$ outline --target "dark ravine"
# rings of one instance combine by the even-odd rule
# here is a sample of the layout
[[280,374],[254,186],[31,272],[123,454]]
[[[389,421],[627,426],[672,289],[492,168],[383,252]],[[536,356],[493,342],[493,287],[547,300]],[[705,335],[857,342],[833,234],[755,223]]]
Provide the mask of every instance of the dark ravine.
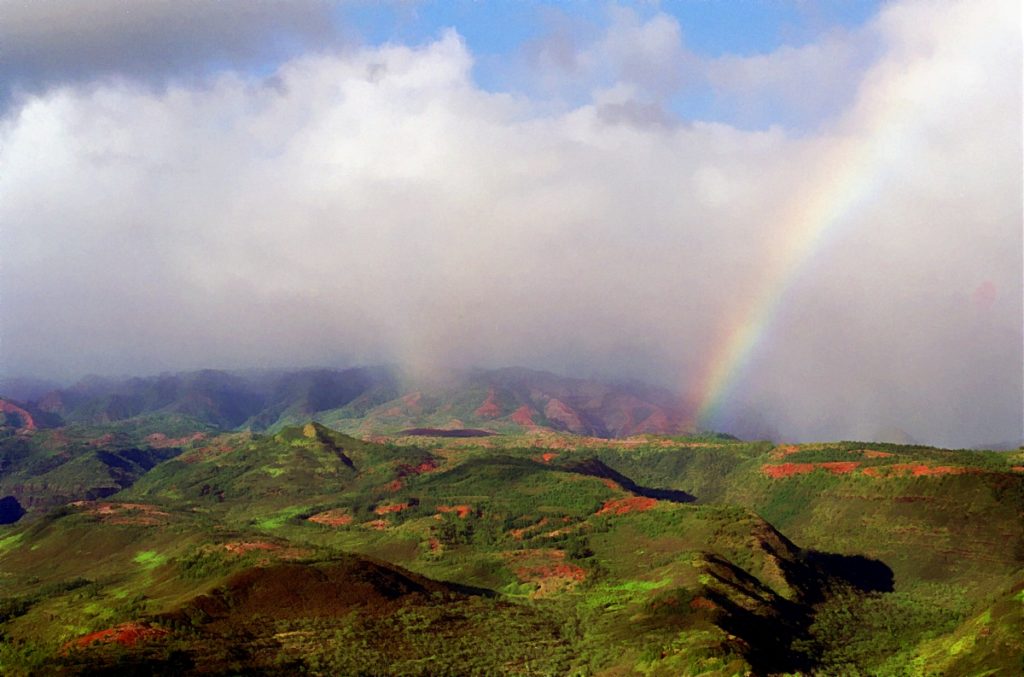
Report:
[[638,496],[677,503],[691,503],[697,501],[697,497],[685,491],[674,489],[653,488],[639,485],[631,479],[610,467],[598,459],[589,459],[564,467],[567,471],[610,480],[616,483],[623,489]]

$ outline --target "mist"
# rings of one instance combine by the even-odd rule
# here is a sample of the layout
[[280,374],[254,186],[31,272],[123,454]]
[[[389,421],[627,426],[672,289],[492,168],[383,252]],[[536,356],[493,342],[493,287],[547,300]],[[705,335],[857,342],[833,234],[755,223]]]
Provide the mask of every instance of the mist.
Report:
[[[62,32],[37,30],[33,49],[0,56],[8,83],[0,123],[0,373],[68,380],[87,374],[149,374],[170,370],[396,363],[422,375],[447,367],[519,365],[581,376],[638,378],[691,395],[751,296],[761,293],[792,225],[784,216],[821,193],[841,147],[874,142],[880,109],[900,118],[899,134],[880,145],[858,195],[787,276],[779,305],[709,426],[794,440],[907,438],[950,447],[1020,441],[1022,437],[1022,198],[1020,9],[1014,2],[893,2],[859,28],[760,55],[703,56],[687,47],[686,28],[665,13],[647,17],[616,6],[599,30],[578,34],[563,26],[511,57],[506,85],[482,87],[473,74],[480,61],[454,26],[421,43],[373,45],[310,28],[319,5],[304,5],[292,15],[290,49],[251,53],[240,38],[226,57],[213,37],[199,45],[146,59],[144,40],[97,53],[94,34],[77,53],[73,43],[42,67],[37,57]],[[690,117],[679,102],[698,87],[713,93],[720,116]],[[253,35],[273,28],[272,18],[247,22]]]

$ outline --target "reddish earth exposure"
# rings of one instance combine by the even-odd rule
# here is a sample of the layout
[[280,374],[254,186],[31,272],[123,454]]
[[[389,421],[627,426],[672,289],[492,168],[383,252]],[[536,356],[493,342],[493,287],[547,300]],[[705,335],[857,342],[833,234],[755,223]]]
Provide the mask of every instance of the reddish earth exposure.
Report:
[[402,489],[404,483],[399,479],[397,479],[392,481],[385,485],[385,489],[392,492],[396,492]]
[[479,417],[484,418],[493,418],[499,416],[501,412],[500,408],[497,403],[495,390],[491,388],[488,393],[487,397],[480,407],[476,409],[474,413]]
[[70,503],[72,507],[81,509],[87,514],[97,517],[104,522],[112,524],[150,526],[166,523],[170,514],[150,504],[130,503],[98,502],[81,500]]
[[546,452],[541,455],[541,461],[545,463],[549,463],[553,460],[559,456],[559,454],[554,452]]
[[675,430],[675,427],[667,415],[664,411],[658,410],[653,413],[640,423],[632,428],[631,434],[669,434]]
[[472,506],[465,504],[462,504],[453,506],[443,505],[439,505],[436,509],[438,513],[456,513],[460,519],[465,519],[472,513]]
[[798,447],[794,445],[784,445],[778,447],[771,452],[771,457],[775,459],[781,459],[789,455],[797,453],[800,451]]
[[[582,529],[588,526],[587,522],[580,522],[575,524],[571,524],[567,526],[544,533],[543,536],[550,538],[556,538]],[[569,518],[564,518],[563,521],[567,522]]]
[[633,512],[641,512],[649,510],[653,508],[657,505],[657,500],[651,498],[636,496],[620,499],[614,499],[606,501],[603,506],[596,514],[608,514],[621,515]]
[[696,596],[691,600],[690,605],[692,609],[696,610],[701,609],[710,610],[714,610],[718,608],[716,604],[708,598],[700,596]]
[[1024,472],[1024,466],[1013,466],[1012,465],[1011,470],[1017,472]]
[[374,509],[374,513],[382,516],[387,514],[400,512],[409,508],[410,504],[406,502],[401,503],[381,505]]
[[401,464],[396,467],[397,476],[401,478],[412,475],[418,475],[436,471],[438,467],[437,461],[431,458],[426,460],[415,466],[408,464]]
[[103,644],[115,643],[125,646],[133,646],[140,641],[162,637],[168,635],[170,631],[163,629],[132,622],[92,633],[71,641],[63,647],[66,651],[69,647],[84,648],[96,643]]
[[916,464],[907,463],[882,466],[863,469],[863,474],[874,477],[897,476],[905,476],[910,475],[916,477],[970,474],[981,473],[982,469],[959,466],[931,466],[923,464]]
[[814,463],[784,463],[775,465],[767,464],[762,466],[762,473],[771,478],[785,478],[800,474],[812,473],[816,467]]
[[365,526],[372,529],[380,531],[386,530],[390,525],[390,524],[387,520],[379,519],[365,523]]
[[534,583],[537,587],[532,596],[541,597],[561,590],[570,589],[587,578],[586,570],[576,565],[565,562],[565,552],[561,550],[534,549],[511,551],[504,554],[519,581]]
[[308,521],[333,527],[345,526],[349,524],[353,521],[353,517],[344,509],[331,509],[308,517]]
[[20,421],[20,425],[19,430],[26,431],[33,431],[37,430],[37,425],[29,412],[5,400],[0,399],[0,412],[7,414],[12,414],[18,417]]
[[238,541],[224,544],[224,548],[232,554],[239,555],[254,551],[272,551],[279,550],[280,546],[264,541]]
[[[868,449],[864,449],[862,453],[864,457],[869,458],[876,459],[893,457],[895,455],[893,453]],[[855,451],[850,453],[856,453]]]
[[832,461],[834,462],[767,464],[762,466],[762,474],[772,478],[785,478],[797,475],[810,473],[817,469],[822,469],[837,475],[852,473],[861,463],[854,461]]
[[583,427],[582,423],[576,413],[564,403],[557,399],[550,399],[544,409],[544,414],[549,420],[556,421],[565,425],[568,430],[577,432],[582,431]]
[[568,578],[577,581],[583,581],[586,577],[586,571],[580,567],[572,564],[562,563],[556,564],[517,568],[516,573],[520,580],[531,580],[551,578]]
[[838,475],[852,473],[860,464],[859,462],[824,462],[816,465],[832,473]]
[[608,478],[603,478],[602,481],[604,485],[610,489],[616,490],[620,488],[618,484],[613,480]]
[[508,532],[517,540],[521,540],[529,532],[543,527],[548,524],[548,517],[543,517],[540,521],[532,525],[523,528],[513,529]]
[[510,420],[520,425],[527,426],[534,426],[536,425],[532,418],[532,410],[526,405],[522,405],[510,416]]
[[[264,552],[268,554],[272,554],[277,558],[289,560],[300,559],[309,555],[311,551],[293,547],[286,547],[265,541],[237,541],[223,544],[224,549],[233,555],[242,556],[251,552]],[[268,560],[260,560],[263,562]]]

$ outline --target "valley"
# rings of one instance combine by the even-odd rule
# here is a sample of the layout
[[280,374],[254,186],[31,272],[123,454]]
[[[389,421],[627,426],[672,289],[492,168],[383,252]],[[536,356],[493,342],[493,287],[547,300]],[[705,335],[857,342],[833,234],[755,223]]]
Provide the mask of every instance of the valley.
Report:
[[[813,674],[1015,674],[1024,659],[1024,452],[983,452],[850,442],[786,446],[690,432],[602,437],[536,425],[512,431],[496,415],[494,428],[438,428],[434,413],[360,439],[321,423],[277,424],[268,430],[226,429],[212,415],[193,417],[170,407],[111,420],[47,421],[30,430],[10,419],[0,446],[0,493],[24,512],[0,528],[0,666],[5,674],[266,674],[637,674],[658,675]],[[499,396],[475,392],[487,416]],[[500,412],[525,406],[512,400]],[[351,418],[350,433],[365,424]]]

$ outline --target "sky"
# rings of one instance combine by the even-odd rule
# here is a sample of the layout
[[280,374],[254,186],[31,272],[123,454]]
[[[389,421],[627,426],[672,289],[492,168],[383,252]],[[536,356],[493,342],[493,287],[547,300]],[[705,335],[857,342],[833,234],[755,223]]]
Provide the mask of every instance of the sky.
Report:
[[955,446],[1021,443],[1024,400],[1021,9],[1015,0],[848,2],[785,0],[646,2],[275,2],[171,0],[0,1],[0,375],[72,380],[87,374],[151,374],[169,370],[395,363],[423,375],[448,367],[528,366],[583,377],[636,378],[671,388],[687,398],[701,427],[788,440],[891,439]]

